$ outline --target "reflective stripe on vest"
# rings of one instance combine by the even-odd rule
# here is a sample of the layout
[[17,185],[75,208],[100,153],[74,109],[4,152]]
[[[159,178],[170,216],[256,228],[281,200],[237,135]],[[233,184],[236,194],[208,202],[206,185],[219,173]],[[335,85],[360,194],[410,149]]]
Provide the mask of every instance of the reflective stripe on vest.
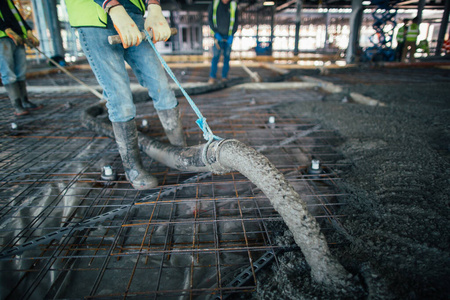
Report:
[[[230,22],[229,27],[228,36],[231,36],[233,34],[233,30],[235,22],[235,16],[237,5],[238,4],[234,1],[231,1],[230,4]],[[221,0],[214,0],[213,7],[213,14],[212,19],[213,17],[213,23],[216,29],[217,27],[217,9]]]
[[[92,0],[65,0],[66,5],[69,17],[69,22],[72,27],[106,27],[107,21],[107,14],[101,6],[96,3]],[[141,10],[144,15],[145,12],[145,5],[143,0],[128,0],[133,4]]]
[[[8,5],[15,18],[19,24],[20,27],[22,31],[22,36],[25,38],[27,38],[27,34],[25,26],[23,23],[19,13],[16,9],[11,0],[7,0]],[[0,37],[4,37],[8,35],[3,31],[0,31]],[[3,20],[3,16],[0,11],[0,16]]]
[[418,24],[413,24],[409,26],[406,35],[406,41],[416,41],[419,34],[419,28]]

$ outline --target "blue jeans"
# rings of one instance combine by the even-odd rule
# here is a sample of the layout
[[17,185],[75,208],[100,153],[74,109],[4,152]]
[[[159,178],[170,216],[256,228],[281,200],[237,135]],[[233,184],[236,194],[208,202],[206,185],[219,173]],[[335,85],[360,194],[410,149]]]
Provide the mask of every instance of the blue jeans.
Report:
[[231,50],[231,45],[230,45],[225,41],[218,41],[216,42],[220,45],[219,46],[218,48],[216,43],[214,43],[213,52],[213,58],[211,63],[210,76],[212,78],[216,78],[217,68],[221,53],[223,52],[223,58],[224,56],[223,63],[222,74],[222,78],[227,78],[229,70],[229,65]]
[[[142,41],[140,45],[124,49],[121,44],[111,46],[108,42],[107,37],[111,35],[117,35],[112,22],[108,17],[108,24],[107,28],[102,28],[88,27],[78,28],[79,36],[82,48],[97,79],[103,90],[103,94],[106,98],[109,118],[112,122],[126,122],[136,117],[136,108],[134,104],[130,84],[130,80],[125,65],[125,61],[129,64],[141,85],[149,90],[149,95],[153,100],[154,106],[156,110],[162,110],[171,109],[177,106],[178,102],[173,92],[170,88],[168,80],[164,69],[153,50],[147,41]],[[134,20],[141,32],[144,27],[144,20],[143,16],[139,14],[129,13],[130,17]]]
[[26,81],[26,54],[24,46],[16,46],[12,39],[8,37],[9,38],[0,38],[0,72],[3,85],[15,83],[17,81]]

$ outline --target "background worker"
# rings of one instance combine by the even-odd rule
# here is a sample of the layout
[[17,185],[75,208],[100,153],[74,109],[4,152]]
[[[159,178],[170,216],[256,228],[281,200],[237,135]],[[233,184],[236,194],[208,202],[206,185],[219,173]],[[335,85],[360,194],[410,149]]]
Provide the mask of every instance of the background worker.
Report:
[[417,38],[419,34],[419,28],[418,19],[417,17],[412,20],[412,23],[408,26],[407,26],[405,38],[405,42],[403,50],[402,57],[401,61],[404,62],[405,61],[408,54],[409,54],[409,61],[411,62],[415,62],[415,58],[414,55],[416,51],[416,48]]
[[401,61],[402,57],[402,53],[403,51],[406,33],[406,29],[410,20],[405,18],[403,21],[403,25],[398,30],[396,38],[397,44],[395,55],[395,60],[397,61]]
[[[82,48],[96,77],[103,89],[103,93],[107,101],[108,114],[113,126],[114,133],[127,178],[135,189],[144,190],[156,187],[158,183],[156,178],[146,171],[142,164],[138,142],[137,130],[135,121],[136,111],[130,86],[130,81],[125,65],[125,61],[131,66],[140,84],[148,89],[157,113],[170,142],[174,145],[185,146],[184,134],[181,126],[178,102],[173,92],[170,88],[165,72],[154,51],[147,41],[143,42],[140,31],[145,30],[151,30],[153,35],[153,42],[166,41],[170,36],[170,28],[162,13],[159,1],[153,0],[146,1],[140,0],[87,0],[83,1],[75,0],[66,0],[70,24],[78,29],[79,36]],[[108,36],[120,34],[122,44],[112,45],[108,44]],[[143,19],[146,7],[148,11],[148,17]]]
[[217,70],[217,66],[222,52],[223,53],[223,57],[222,80],[227,80],[229,69],[229,64],[233,37],[237,30],[238,26],[238,13],[236,1],[224,0],[213,0],[208,9],[209,25],[214,35],[213,58],[211,64],[209,83],[214,84],[217,80],[216,76]]
[[33,35],[30,27],[24,20],[15,6],[12,0],[0,0],[0,70],[2,82],[9,96],[12,106],[15,110],[14,115],[19,116],[29,114],[29,110],[36,110],[42,108],[42,105],[39,106],[29,101],[26,86],[26,54],[24,46],[25,42],[29,42],[35,47],[39,46],[39,40]]

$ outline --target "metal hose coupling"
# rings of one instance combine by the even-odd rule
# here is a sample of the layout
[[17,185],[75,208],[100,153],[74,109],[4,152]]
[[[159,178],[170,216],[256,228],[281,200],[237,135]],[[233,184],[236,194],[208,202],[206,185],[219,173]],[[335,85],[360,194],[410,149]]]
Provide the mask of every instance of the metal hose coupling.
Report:
[[209,170],[211,172],[215,174],[222,174],[234,171],[234,169],[228,166],[222,164],[220,158],[221,150],[226,143],[235,142],[240,142],[234,139],[220,139],[222,140],[215,141],[211,140],[206,143],[203,147],[202,154],[201,158],[203,163]]

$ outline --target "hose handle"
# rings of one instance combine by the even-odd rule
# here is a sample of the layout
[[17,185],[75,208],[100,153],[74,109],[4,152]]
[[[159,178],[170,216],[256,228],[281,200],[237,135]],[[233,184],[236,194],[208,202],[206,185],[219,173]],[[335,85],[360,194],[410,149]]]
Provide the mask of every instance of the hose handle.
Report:
[[[108,36],[108,41],[110,45],[121,44],[122,42],[119,35],[114,35],[112,36]],[[171,32],[171,36],[172,36],[178,33],[177,29],[175,28],[170,28]],[[142,40],[145,40],[147,37],[144,31],[141,31],[141,36]],[[152,32],[150,30],[149,35],[152,36]]]

